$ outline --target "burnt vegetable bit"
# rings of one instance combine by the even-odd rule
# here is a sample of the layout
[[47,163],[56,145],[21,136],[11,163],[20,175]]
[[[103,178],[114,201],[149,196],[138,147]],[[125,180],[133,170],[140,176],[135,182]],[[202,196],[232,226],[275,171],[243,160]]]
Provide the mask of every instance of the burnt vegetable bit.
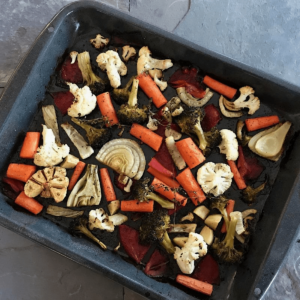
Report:
[[139,200],[141,202],[147,202],[150,200],[154,200],[164,208],[169,209],[174,209],[174,203],[163,198],[152,192],[152,190],[149,186],[148,184],[150,180],[149,178],[143,178],[145,179],[138,180],[135,182],[132,188],[132,198],[135,199]]
[[119,89],[115,88],[113,89],[112,94],[113,99],[120,105],[125,104],[127,103],[130,96],[130,88],[135,77],[136,76],[132,76],[125,86],[125,87],[121,89],[120,87]]
[[139,231],[139,235],[141,242],[150,244],[158,240],[165,249],[169,254],[173,254],[175,252],[175,248],[171,241],[167,232],[170,226],[170,217],[165,210],[155,210],[151,213],[144,215]]
[[250,205],[254,203],[256,200],[258,194],[265,188],[267,181],[265,182],[256,188],[250,187],[252,186],[247,186],[247,188],[242,191],[242,200],[248,204]]
[[111,139],[112,134],[110,129],[106,128],[98,129],[94,127],[87,124],[87,123],[77,119],[78,118],[71,118],[72,122],[83,128],[86,132],[86,136],[88,139],[90,147],[91,146],[96,149],[100,148],[107,142]]
[[131,91],[129,96],[128,103],[122,105],[117,113],[118,118],[122,124],[132,125],[130,124],[135,123],[136,123],[140,124],[145,122],[146,121],[148,116],[147,115],[149,109],[146,105],[141,108],[138,107],[138,102],[137,95],[139,80],[134,78]]

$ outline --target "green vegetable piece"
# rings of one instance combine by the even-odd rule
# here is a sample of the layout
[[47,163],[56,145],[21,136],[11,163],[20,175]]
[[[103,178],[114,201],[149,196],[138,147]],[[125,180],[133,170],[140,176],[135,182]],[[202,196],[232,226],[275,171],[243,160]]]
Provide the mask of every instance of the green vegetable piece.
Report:
[[244,201],[245,202],[249,204],[253,204],[256,200],[257,196],[265,187],[267,182],[265,182],[256,188],[250,187],[252,186],[247,186],[247,188],[242,191],[242,198]]
[[75,218],[83,215],[84,213],[84,211],[78,211],[57,206],[49,205],[47,208],[46,213],[55,216],[73,218]]
[[113,89],[112,94],[113,99],[119,104],[125,104],[127,103],[130,96],[130,88],[135,77],[136,76],[132,76],[128,82],[125,86],[124,88],[120,89]]

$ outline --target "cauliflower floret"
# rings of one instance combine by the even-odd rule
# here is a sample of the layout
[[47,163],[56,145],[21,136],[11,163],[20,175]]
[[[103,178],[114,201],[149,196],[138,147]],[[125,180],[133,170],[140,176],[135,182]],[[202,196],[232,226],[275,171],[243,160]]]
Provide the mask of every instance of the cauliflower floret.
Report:
[[207,245],[201,235],[193,232],[191,232],[187,241],[184,246],[181,249],[177,247],[175,247],[176,249],[174,255],[174,259],[176,259],[179,267],[181,271],[185,274],[191,274],[194,270],[194,261],[200,257],[206,255],[207,251]]
[[114,230],[114,226],[113,222],[109,220],[109,216],[106,213],[103,208],[98,208],[100,209],[92,210],[89,213],[89,226],[90,230],[93,230],[94,228],[108,231],[109,232],[113,232]]
[[218,196],[222,194],[231,186],[233,175],[228,165],[221,163],[216,163],[210,162],[205,164],[198,170],[197,175],[197,180],[200,185],[205,193],[210,193],[214,195],[214,196]]
[[158,122],[157,120],[153,118],[149,115],[149,120],[146,126],[147,126],[147,128],[153,131],[157,130],[158,128]]
[[87,86],[82,87],[84,88],[79,88],[76,84],[70,83],[66,83],[68,84],[70,88],[70,92],[74,95],[75,98],[73,103],[68,110],[68,115],[72,117],[81,117],[85,116],[89,114],[95,109],[97,101],[96,96],[92,94],[91,89]]
[[220,145],[218,146],[220,150],[220,153],[222,153],[226,155],[226,159],[229,160],[236,161],[238,157],[238,142],[236,138],[236,134],[232,131],[227,129],[223,129],[219,131],[222,138],[222,141]]
[[52,129],[48,129],[46,125],[42,125],[43,127],[43,133],[42,131],[43,139],[43,145],[38,148],[36,153],[34,157],[34,164],[38,166],[48,167],[49,166],[54,166],[62,162],[65,157],[69,154],[70,150],[69,146],[65,144],[65,145],[58,146],[55,141],[55,137],[53,133]]
[[97,49],[100,49],[107,45],[109,42],[109,38],[106,38],[101,35],[102,34],[97,34],[95,38],[94,39],[90,39],[90,43]]

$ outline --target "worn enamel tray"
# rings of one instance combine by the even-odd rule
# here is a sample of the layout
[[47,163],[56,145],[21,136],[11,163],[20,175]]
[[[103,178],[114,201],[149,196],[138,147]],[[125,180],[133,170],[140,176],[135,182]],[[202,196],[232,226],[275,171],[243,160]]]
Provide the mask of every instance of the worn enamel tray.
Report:
[[[47,85],[57,65],[58,60],[80,37],[88,35],[91,30],[100,29],[109,34],[138,38],[138,42],[147,45],[151,45],[151,50],[162,57],[168,57],[175,61],[187,61],[201,68],[206,74],[210,74],[221,81],[236,87],[247,85],[253,86],[262,102],[285,119],[292,121],[294,135],[284,159],[280,162],[280,170],[264,207],[262,217],[259,222],[246,259],[237,269],[228,268],[228,276],[210,299],[252,299],[255,286],[265,290],[281,262],[287,250],[299,223],[300,204],[298,200],[300,160],[298,156],[300,145],[297,133],[300,127],[300,92],[299,88],[222,56],[218,55],[178,37],[101,4],[88,1],[72,3],[60,11],[41,33],[25,59],[21,62],[6,88],[0,100],[1,107],[0,116],[0,150],[1,154],[0,165],[1,175],[3,175],[11,159],[15,154],[38,109],[39,102],[44,99]],[[195,293],[187,293],[168,283],[161,283],[148,277],[134,266],[129,264],[119,256],[109,251],[104,252],[89,241],[72,236],[63,228],[44,218],[36,217],[14,209],[9,203],[4,195],[0,194],[0,224],[49,248],[81,264],[103,273],[120,283],[151,299],[194,299]],[[204,299],[208,298],[198,294],[197,298]]]

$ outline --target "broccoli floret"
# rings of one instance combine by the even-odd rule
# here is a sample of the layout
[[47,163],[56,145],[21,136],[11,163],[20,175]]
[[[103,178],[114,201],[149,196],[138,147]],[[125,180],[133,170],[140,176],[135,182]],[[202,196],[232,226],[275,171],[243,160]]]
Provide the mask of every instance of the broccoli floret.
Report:
[[256,200],[257,195],[265,188],[267,182],[265,182],[256,188],[250,187],[252,186],[247,186],[242,192],[242,197],[243,201],[249,204],[249,205],[253,204]]
[[108,128],[101,128],[99,129],[89,125],[85,122],[81,121],[76,118],[71,118],[72,121],[76,124],[81,127],[86,131],[86,135],[89,142],[89,145],[96,149],[100,148],[107,142],[111,139],[112,134],[110,129]]
[[123,89],[118,89],[114,88],[112,92],[112,96],[115,101],[120,105],[125,104],[127,103],[130,96],[130,86],[131,86],[133,81],[135,77],[136,76],[132,76],[128,82]]
[[206,156],[208,156],[213,148],[217,145],[220,144],[221,140],[221,136],[219,130],[215,127],[213,127],[210,131],[206,132],[204,132],[205,140],[206,138],[207,144],[206,149],[203,150],[203,154]]
[[141,242],[150,244],[158,240],[160,243],[166,250],[169,254],[173,254],[175,252],[175,248],[171,241],[167,232],[167,230],[170,226],[170,217],[165,210],[156,210],[151,213],[147,214],[143,217],[139,231],[139,235]]
[[205,150],[208,144],[204,133],[200,123],[204,116],[204,114],[201,109],[202,108],[188,108],[190,109],[185,109],[185,110],[181,115],[177,117],[177,123],[181,129],[182,133],[184,133],[188,135],[194,137],[192,136],[196,135],[198,139],[198,145],[201,150]]
[[212,245],[212,248],[221,263],[226,263],[231,264],[238,263],[242,260],[243,256],[243,252],[236,250],[234,246],[235,231],[237,223],[237,218],[233,216],[229,222],[229,227],[228,225],[227,233],[225,238],[221,243],[217,237]]
[[226,210],[226,206],[228,202],[228,199],[222,195],[216,198],[211,199],[211,206],[210,204],[211,209],[218,209],[222,215],[225,223],[226,225],[226,229],[228,229],[229,221],[228,215]]
[[148,202],[149,200],[153,200],[160,204],[163,208],[169,209],[173,209],[174,207],[174,203],[163,198],[154,193],[148,184],[150,180],[149,178],[145,178],[135,182],[132,188],[132,198],[135,199],[139,200],[141,202]]
[[146,106],[141,107],[143,108],[139,108],[137,102],[138,102],[137,97],[138,85],[139,81],[135,78],[133,81],[132,87],[128,101],[128,103],[126,104],[121,105],[120,109],[118,110],[117,115],[119,119],[122,124],[127,124],[129,125],[133,123],[138,123],[138,124],[142,123],[146,121],[148,116],[147,115],[149,108]]

